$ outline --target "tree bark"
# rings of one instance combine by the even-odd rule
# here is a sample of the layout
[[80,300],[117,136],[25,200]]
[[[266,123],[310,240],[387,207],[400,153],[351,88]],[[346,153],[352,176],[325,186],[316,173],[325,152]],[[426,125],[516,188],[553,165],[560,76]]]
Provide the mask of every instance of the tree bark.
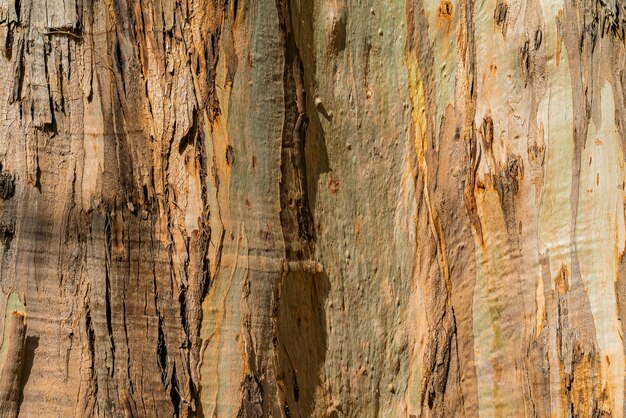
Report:
[[0,311],[5,314],[0,352],[0,416],[257,417],[624,416],[626,281],[625,248],[626,4],[613,0],[149,0],[0,0],[0,288]]

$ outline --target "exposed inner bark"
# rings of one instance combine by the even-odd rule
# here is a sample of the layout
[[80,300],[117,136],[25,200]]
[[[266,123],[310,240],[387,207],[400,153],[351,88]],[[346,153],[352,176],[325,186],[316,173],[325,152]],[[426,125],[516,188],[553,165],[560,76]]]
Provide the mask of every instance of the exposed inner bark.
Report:
[[400,416],[624,416],[626,263],[625,157],[626,3],[609,0],[392,0],[383,2],[348,0],[150,0],[0,0],[0,283],[5,320],[0,358],[0,416],[353,417]]

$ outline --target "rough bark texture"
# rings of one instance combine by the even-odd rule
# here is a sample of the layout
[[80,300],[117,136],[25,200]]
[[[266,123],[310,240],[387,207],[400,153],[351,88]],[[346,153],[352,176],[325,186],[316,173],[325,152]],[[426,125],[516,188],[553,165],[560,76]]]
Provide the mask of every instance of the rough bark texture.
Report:
[[8,301],[3,330],[4,332],[0,349],[0,417],[6,418],[10,417],[14,417],[18,415],[21,390],[21,379],[24,356],[26,330],[26,326],[24,312],[24,305],[21,304],[16,293],[12,293]]
[[624,416],[626,281],[625,245],[626,3],[617,0],[0,0],[0,289],[0,312],[5,312],[0,353],[0,416],[35,417],[257,417]]

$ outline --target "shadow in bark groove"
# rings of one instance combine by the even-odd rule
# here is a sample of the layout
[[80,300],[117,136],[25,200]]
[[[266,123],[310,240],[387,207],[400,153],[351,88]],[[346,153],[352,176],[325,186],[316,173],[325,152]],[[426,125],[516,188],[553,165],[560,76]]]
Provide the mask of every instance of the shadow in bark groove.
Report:
[[[307,169],[309,200],[311,211],[315,211],[320,176],[331,171],[327,150],[325,132],[321,121],[320,114],[328,121],[332,123],[332,110],[326,108],[322,101],[317,97],[316,84],[318,59],[315,48],[316,44],[314,27],[317,15],[320,11],[315,11],[315,1],[305,1],[299,4],[299,9],[294,7],[294,30],[304,67],[304,80],[307,92],[307,114],[309,121],[305,144],[305,153]],[[316,104],[316,99],[320,100]],[[315,217],[313,212],[313,221]]]
[[277,322],[277,339],[279,358],[279,367],[278,379],[284,383],[285,408],[289,410],[291,416],[313,416],[316,390],[322,381],[321,370],[325,361],[327,346],[326,317],[324,306],[330,290],[330,282],[326,273],[310,273],[302,271],[292,271],[284,277],[281,289]]
[[23,395],[24,389],[30,377],[33,366],[36,351],[39,345],[40,336],[27,336],[25,342],[24,360],[23,365],[21,376],[20,389],[20,395],[19,406],[21,407],[23,400]]

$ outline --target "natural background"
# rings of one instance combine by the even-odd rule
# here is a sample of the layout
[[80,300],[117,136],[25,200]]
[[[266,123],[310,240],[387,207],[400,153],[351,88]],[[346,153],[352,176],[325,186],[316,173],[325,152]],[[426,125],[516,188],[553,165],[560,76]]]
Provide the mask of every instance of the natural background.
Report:
[[626,277],[625,246],[626,4],[617,0],[0,0],[0,312],[4,312],[0,353],[0,417],[261,417],[624,416]]

